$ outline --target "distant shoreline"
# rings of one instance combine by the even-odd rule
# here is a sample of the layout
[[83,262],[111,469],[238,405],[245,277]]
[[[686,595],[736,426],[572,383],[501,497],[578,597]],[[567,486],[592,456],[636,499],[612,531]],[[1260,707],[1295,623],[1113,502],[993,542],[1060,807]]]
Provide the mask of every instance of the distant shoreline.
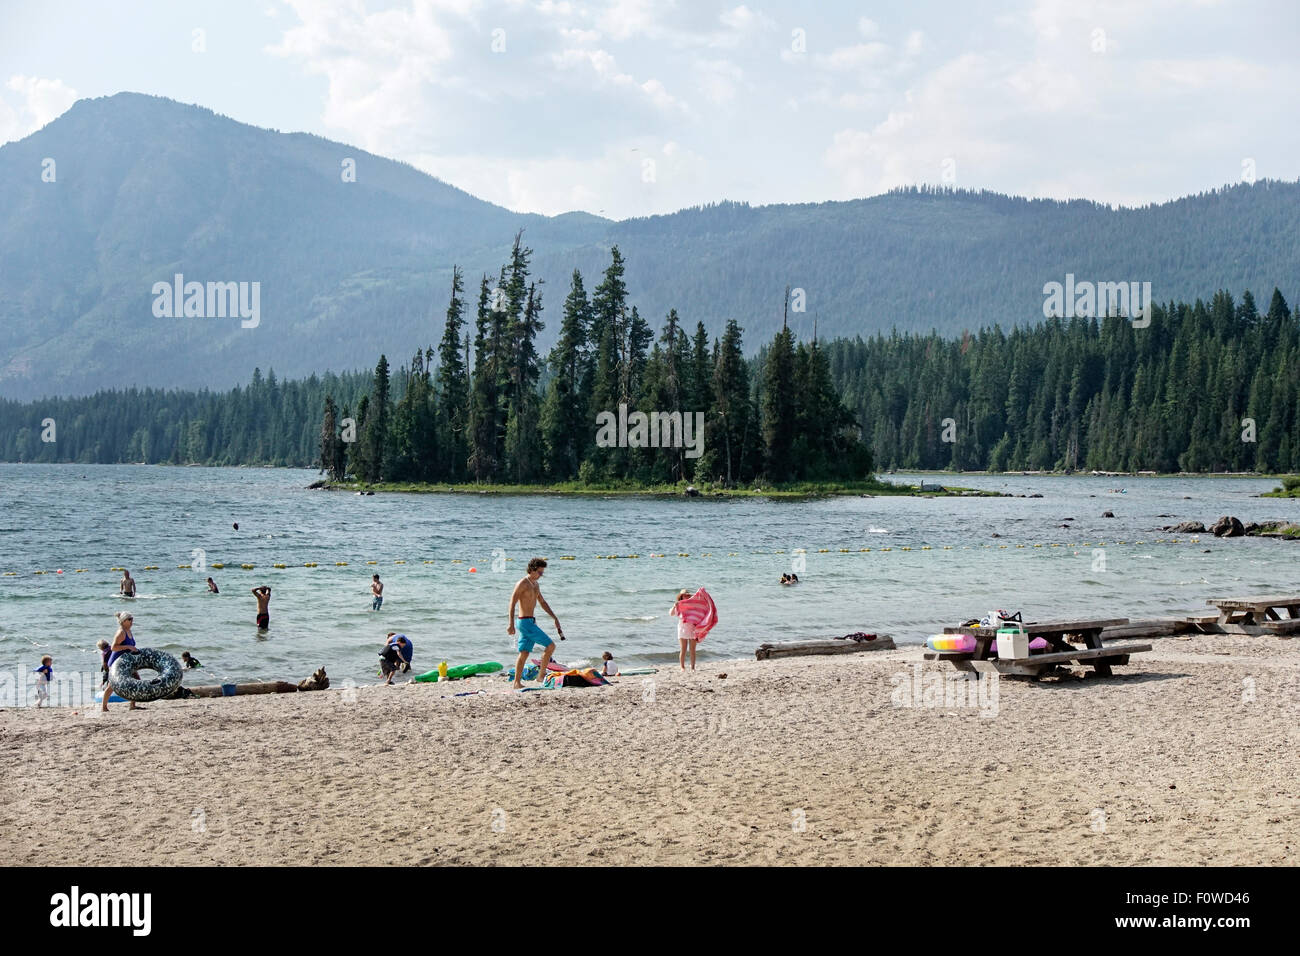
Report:
[[874,482],[846,483],[800,483],[793,486],[758,487],[725,489],[708,485],[586,486],[575,483],[544,485],[522,484],[472,484],[385,482],[370,485],[359,482],[333,482],[322,480],[309,485],[308,489],[360,493],[460,494],[467,495],[576,497],[580,498],[641,497],[666,499],[691,498],[718,500],[741,498],[770,498],[799,499],[834,497],[914,496],[935,497],[1009,497],[1002,492],[937,485],[933,487]]
[[[1290,472],[1140,472],[1030,471],[1014,470],[1001,472],[984,470],[954,471],[904,467],[891,472],[881,472],[880,484],[832,482],[817,490],[764,489],[761,493],[746,489],[718,489],[724,494],[734,496],[786,496],[795,497],[867,494],[892,495],[920,494],[916,486],[894,485],[886,479],[895,474],[944,477],[954,480],[965,477],[1010,478],[1126,478],[1136,479],[1215,478],[1249,479],[1281,481]],[[557,485],[459,484],[382,483],[365,487],[356,482],[329,482],[332,490],[364,488],[379,491],[412,491],[448,493],[473,493],[627,495],[633,494],[675,496],[683,486],[652,486],[638,489],[579,487],[574,482]],[[273,471],[318,471],[310,465],[226,464],[155,462],[56,462],[0,460],[0,465],[62,466],[73,467],[135,467],[249,469]],[[996,494],[978,489],[944,486],[947,492],[991,496]],[[714,489],[709,485],[708,497],[714,497]],[[817,482],[804,482],[800,485],[813,486]],[[701,498],[706,495],[701,485]]]

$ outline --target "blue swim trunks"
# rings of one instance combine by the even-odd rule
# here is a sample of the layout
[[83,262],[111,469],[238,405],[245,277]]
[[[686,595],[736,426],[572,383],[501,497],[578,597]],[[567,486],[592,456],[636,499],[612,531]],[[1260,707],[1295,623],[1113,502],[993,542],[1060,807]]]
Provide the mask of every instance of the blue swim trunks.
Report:
[[535,618],[520,618],[517,622],[517,629],[518,635],[517,648],[518,652],[529,652],[533,650],[535,644],[539,644],[543,647],[551,646],[554,642],[541,629],[536,623]]
[[374,595],[372,602],[372,611],[378,611],[382,607],[383,599],[383,595]]

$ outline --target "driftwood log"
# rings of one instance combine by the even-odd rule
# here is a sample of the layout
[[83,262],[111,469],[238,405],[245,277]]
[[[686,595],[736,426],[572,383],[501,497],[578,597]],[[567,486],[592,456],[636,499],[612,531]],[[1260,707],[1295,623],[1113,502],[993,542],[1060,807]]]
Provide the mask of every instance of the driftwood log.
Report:
[[324,668],[320,668],[311,677],[296,684],[285,681],[270,681],[235,684],[196,686],[187,689],[190,696],[203,697],[215,697],[283,693],[294,693],[300,691],[308,691],[323,690],[329,688],[329,681]]
[[1147,620],[1133,620],[1128,623],[1104,628],[1100,633],[1100,638],[1104,642],[1126,639],[1163,637],[1176,635],[1193,629],[1191,625],[1175,619],[1149,619]]
[[756,659],[761,660],[796,656],[815,655],[829,655],[895,649],[894,641],[888,634],[880,634],[873,640],[858,641],[843,639],[816,640],[792,642],[764,643],[755,652]]

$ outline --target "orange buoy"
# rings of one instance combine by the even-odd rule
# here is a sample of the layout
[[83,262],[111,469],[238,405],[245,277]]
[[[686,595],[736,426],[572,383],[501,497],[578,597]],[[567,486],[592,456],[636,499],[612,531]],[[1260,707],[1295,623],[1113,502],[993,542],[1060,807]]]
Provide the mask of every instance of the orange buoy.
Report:
[[474,567],[469,568],[469,573],[476,573],[476,568]]

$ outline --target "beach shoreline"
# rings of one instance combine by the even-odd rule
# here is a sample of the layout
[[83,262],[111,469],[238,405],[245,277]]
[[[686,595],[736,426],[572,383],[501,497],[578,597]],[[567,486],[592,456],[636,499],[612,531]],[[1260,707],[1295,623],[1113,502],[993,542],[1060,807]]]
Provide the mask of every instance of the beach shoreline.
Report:
[[502,678],[481,677],[449,684],[372,685],[296,694],[159,702],[133,713],[120,703],[106,715],[24,708],[0,710],[0,757],[9,769],[0,783],[0,828],[15,864],[357,865],[362,864],[1048,864],[1295,865],[1300,848],[1291,825],[1300,808],[1293,784],[1300,740],[1300,641],[1224,635],[1161,639],[1110,678],[998,682],[995,700],[945,698],[952,667],[921,660],[921,648],[771,661],[707,661],[693,674],[662,666],[655,675],[622,677],[610,687],[512,693]]

